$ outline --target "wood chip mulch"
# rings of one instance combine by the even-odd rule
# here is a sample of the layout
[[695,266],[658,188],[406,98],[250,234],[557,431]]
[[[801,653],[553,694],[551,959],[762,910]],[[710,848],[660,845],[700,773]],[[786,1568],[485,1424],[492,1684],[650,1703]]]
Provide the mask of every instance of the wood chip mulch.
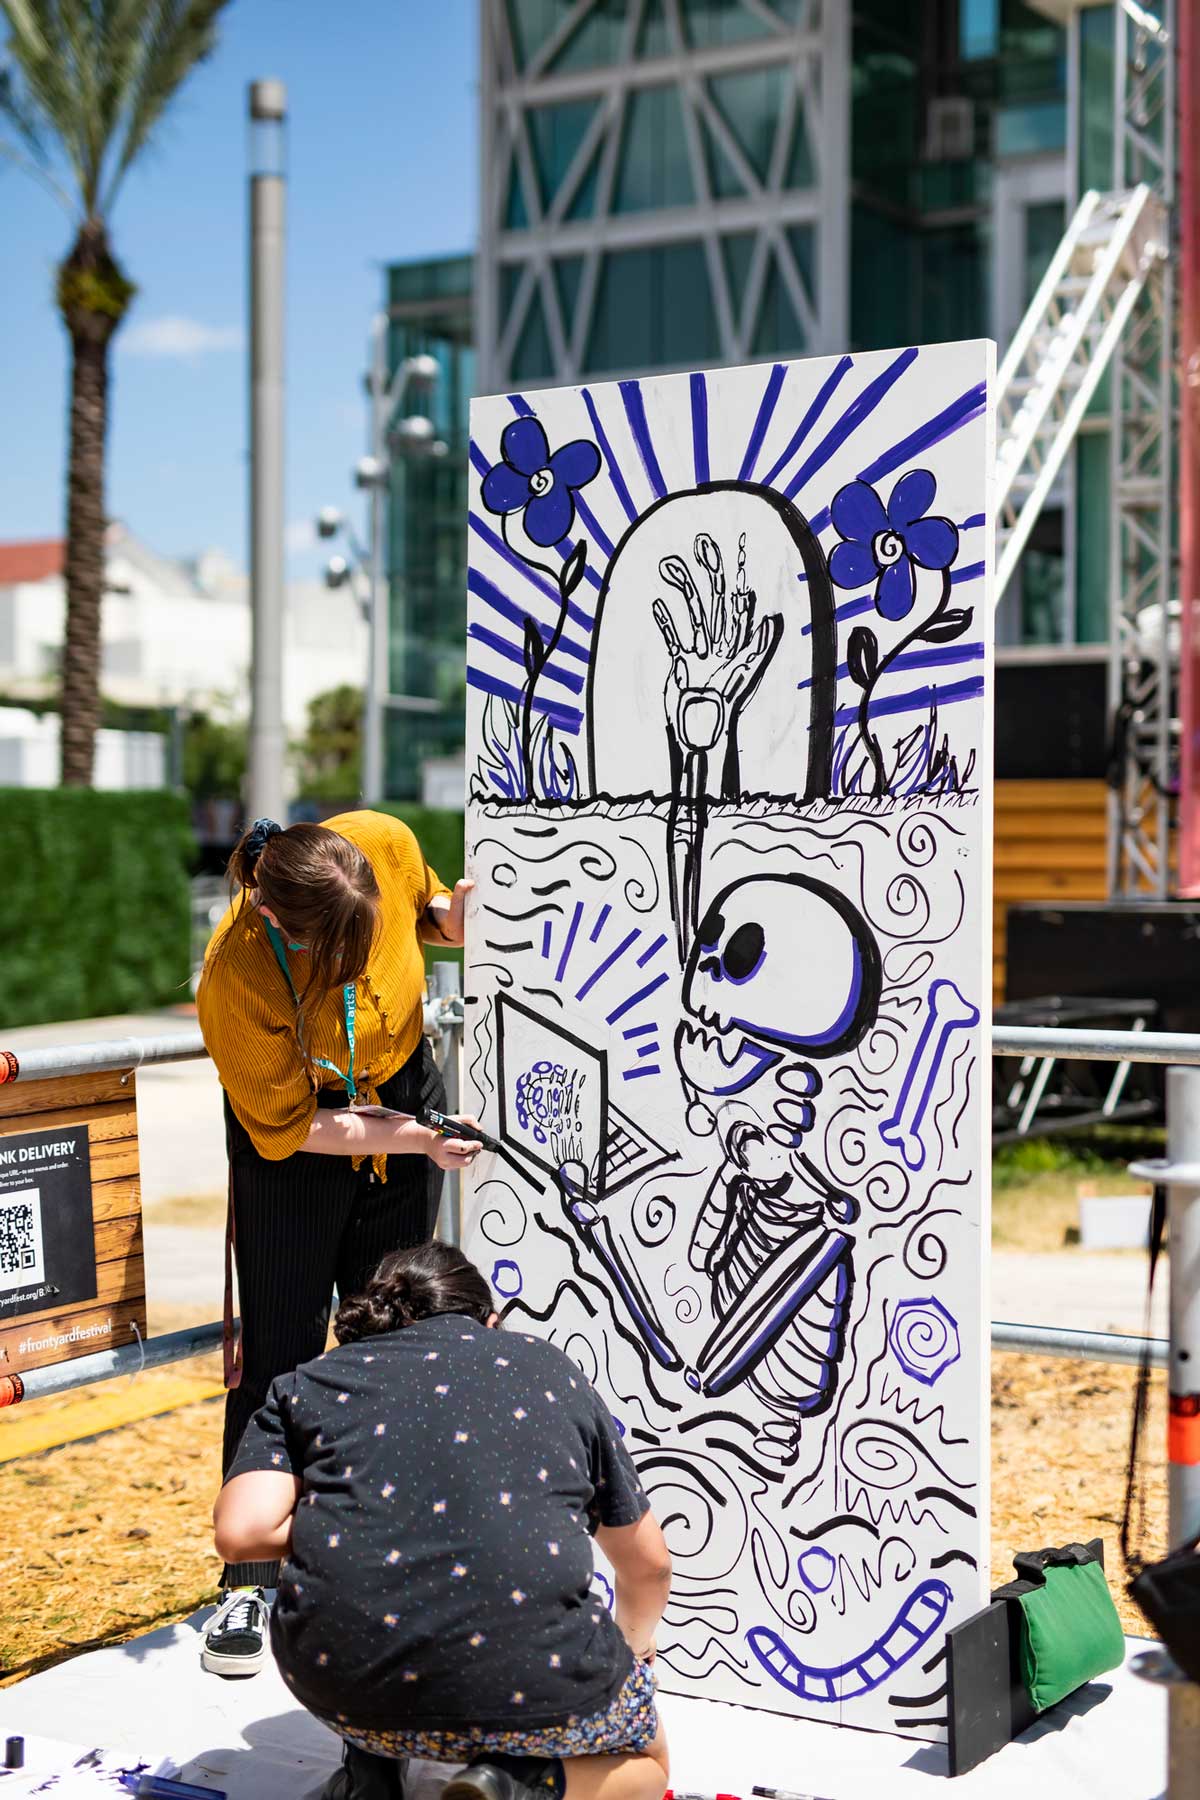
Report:
[[[0,1467],[0,1685],[12,1683],[71,1655],[126,1639],[186,1615],[215,1598],[220,1569],[211,1541],[211,1509],[219,1472],[222,1408],[219,1400],[192,1405]],[[1103,1536],[1110,1582],[1127,1633],[1146,1634],[1149,1628],[1128,1599],[1118,1543],[1134,1373],[1132,1369],[1001,1354],[993,1357],[992,1579],[995,1586],[1009,1578],[1014,1551]],[[1156,1375],[1146,1444],[1149,1481],[1148,1550],[1157,1555],[1165,1544],[1165,1385]]]

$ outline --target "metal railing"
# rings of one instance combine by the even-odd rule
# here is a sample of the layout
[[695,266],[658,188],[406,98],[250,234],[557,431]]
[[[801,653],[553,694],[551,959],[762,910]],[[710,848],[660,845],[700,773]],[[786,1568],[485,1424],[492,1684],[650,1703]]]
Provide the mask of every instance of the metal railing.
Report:
[[[222,1345],[223,1325],[216,1321],[2,1379],[12,1390],[0,1406],[174,1363],[218,1350]],[[992,1030],[992,1055],[1045,1056],[1131,1061],[1200,1067],[1200,1036],[1173,1033],[1007,1027]],[[0,1053],[0,1080],[22,1082],[115,1069],[135,1069],[208,1057],[201,1035],[197,1029],[144,1038],[132,1037],[33,1050],[19,1057]],[[1136,1366],[1145,1351],[1154,1367],[1168,1367],[1169,1340],[994,1320],[990,1336],[994,1350]],[[460,972],[456,962],[434,963],[425,1013],[425,1031],[440,1047],[439,1062],[447,1086],[447,1110],[456,1110],[460,1097],[459,1060],[464,1014],[457,988]],[[439,1228],[448,1241],[459,1242],[461,1211],[458,1175],[447,1176]]]

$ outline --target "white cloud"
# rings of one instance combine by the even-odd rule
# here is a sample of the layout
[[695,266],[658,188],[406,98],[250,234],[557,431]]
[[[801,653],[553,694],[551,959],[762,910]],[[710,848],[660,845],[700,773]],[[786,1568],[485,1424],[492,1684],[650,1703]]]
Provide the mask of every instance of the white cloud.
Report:
[[288,522],[285,528],[285,548],[288,555],[298,555],[315,548],[317,540],[314,526],[311,520],[302,518]]
[[148,357],[171,358],[193,358],[207,353],[237,351],[244,346],[244,332],[240,326],[211,326],[197,320],[177,315],[167,315],[134,324],[119,342],[128,353]]

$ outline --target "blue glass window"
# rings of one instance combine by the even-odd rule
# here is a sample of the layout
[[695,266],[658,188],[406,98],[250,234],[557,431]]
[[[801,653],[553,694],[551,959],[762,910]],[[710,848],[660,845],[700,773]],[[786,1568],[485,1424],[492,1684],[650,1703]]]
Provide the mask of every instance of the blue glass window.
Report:
[[604,374],[712,362],[718,353],[718,336],[703,246],[696,241],[606,253],[602,267],[586,358],[588,374]]
[[543,206],[548,208],[582,143],[597,110],[598,101],[589,99],[531,108],[526,115],[541,192]]
[[779,65],[772,65],[765,68],[712,77],[708,84],[710,93],[728,127],[761,181],[766,180],[775,143],[784,89],[785,73]]
[[616,189],[615,211],[630,212],[692,204],[694,197],[679,91],[673,86],[655,86],[632,92],[628,100]]
[[681,10],[685,33],[690,45],[695,48],[704,48],[771,36],[771,28],[766,21],[743,4],[743,0],[682,0]]
[[772,256],[760,306],[759,317],[751,348],[752,354],[758,358],[800,353],[806,348],[805,335],[774,256]]
[[[593,0],[593,4],[577,28],[550,63],[555,72],[593,68],[612,64],[620,60],[626,48],[627,15],[628,9],[626,0]],[[569,0],[560,0],[556,10],[555,27],[560,26],[569,11]]]
[[647,0],[639,33],[637,52],[639,60],[649,60],[670,54],[676,47],[672,39],[665,12],[664,0]]
[[540,289],[535,289],[512,356],[510,372],[513,382],[548,380],[554,373],[553,359],[548,331],[545,320]]

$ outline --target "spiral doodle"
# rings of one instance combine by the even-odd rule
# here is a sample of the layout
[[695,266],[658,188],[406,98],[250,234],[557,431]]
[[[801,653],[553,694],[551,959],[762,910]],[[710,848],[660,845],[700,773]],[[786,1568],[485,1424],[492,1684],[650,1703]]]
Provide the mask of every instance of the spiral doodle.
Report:
[[918,814],[904,820],[897,834],[896,845],[902,860],[911,867],[925,867],[932,861],[938,851],[937,839],[933,820],[927,814]]
[[690,1450],[688,1457],[657,1451],[634,1455],[640,1479],[663,1530],[678,1578],[707,1584],[727,1578],[736,1567],[746,1547],[748,1528],[746,1507],[731,1472],[711,1457]]
[[676,1222],[677,1210],[675,1203],[651,1184],[642,1186],[631,1207],[631,1222],[638,1241],[646,1248],[653,1248],[663,1243],[670,1236]]
[[879,1421],[859,1421],[849,1427],[841,1441],[840,1458],[847,1473],[869,1487],[891,1491],[913,1483],[920,1465],[913,1449],[886,1424]]
[[663,1278],[663,1285],[666,1295],[675,1302],[675,1317],[680,1323],[691,1324],[700,1316],[702,1308],[701,1298],[697,1290],[689,1283],[672,1290],[668,1284],[668,1280],[677,1265],[673,1264],[668,1266]]
[[886,1075],[895,1067],[900,1051],[900,1036],[895,1030],[884,1024],[877,1022],[862,1040],[855,1054],[865,1073],[877,1079]]
[[595,1384],[599,1378],[599,1364],[595,1349],[589,1338],[579,1332],[574,1332],[567,1337],[562,1345],[563,1350],[581,1370],[590,1383]]
[[621,834],[620,841],[638,851],[645,859],[649,877],[649,888],[645,879],[635,875],[630,876],[624,886],[625,899],[633,911],[643,914],[653,912],[659,902],[660,890],[657,872],[653,860],[643,844],[637,839]]
[[[886,901],[893,924],[889,927],[891,935],[904,939],[919,937],[929,924],[932,909],[929,895],[922,883],[913,875],[899,874],[890,881],[886,890]],[[911,925],[911,930],[897,930],[898,921]]]
[[904,1372],[925,1385],[932,1386],[950,1365],[959,1360],[962,1351],[955,1319],[935,1297],[899,1301],[896,1305],[889,1330],[889,1345]]
[[479,1229],[489,1242],[498,1247],[507,1248],[517,1244],[525,1237],[529,1222],[525,1206],[515,1189],[504,1179],[491,1179],[480,1184],[475,1191],[475,1202],[480,1208]]
[[913,1224],[906,1237],[903,1249],[903,1263],[910,1273],[924,1280],[934,1280],[944,1271],[948,1257],[947,1247],[937,1232],[930,1227],[930,1220],[942,1216],[959,1216],[955,1208],[940,1208],[926,1213]]
[[832,1115],[826,1127],[825,1146],[831,1173],[848,1185],[853,1182],[855,1188],[878,1213],[891,1214],[900,1211],[907,1201],[911,1187],[910,1175],[898,1161],[884,1158],[864,1169],[868,1155],[864,1108],[854,1102],[848,1102]]

